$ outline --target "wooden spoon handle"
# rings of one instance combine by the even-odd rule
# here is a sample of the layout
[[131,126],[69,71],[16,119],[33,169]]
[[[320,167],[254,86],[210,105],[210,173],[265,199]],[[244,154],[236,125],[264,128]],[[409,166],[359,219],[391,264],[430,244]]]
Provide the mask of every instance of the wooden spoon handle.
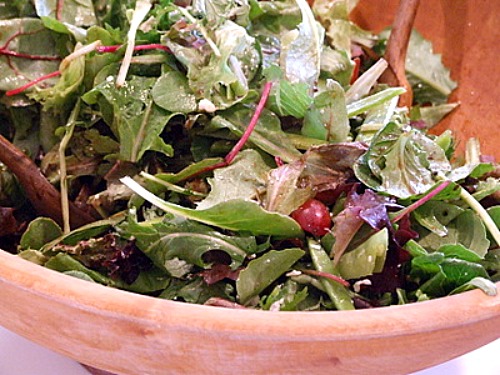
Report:
[[399,104],[403,106],[411,107],[413,96],[411,87],[406,78],[405,69],[405,62],[409,40],[420,0],[401,0],[398,7],[394,21],[392,31],[389,38],[385,56],[389,66],[382,76],[380,81],[391,86],[403,86],[407,91],[401,96]]
[[[50,217],[61,224],[62,222],[61,196],[59,191],[45,178],[33,161],[14,145],[5,138],[0,135],[0,161],[7,166],[12,173],[16,176],[24,191],[28,199],[39,214]],[[70,202],[70,222],[72,227],[78,227],[96,220],[91,215]]]

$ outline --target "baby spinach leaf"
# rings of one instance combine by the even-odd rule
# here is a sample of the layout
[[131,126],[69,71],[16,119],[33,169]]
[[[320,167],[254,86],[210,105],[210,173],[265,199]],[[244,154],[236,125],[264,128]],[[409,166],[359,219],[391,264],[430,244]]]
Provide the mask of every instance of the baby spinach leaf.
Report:
[[114,281],[110,278],[104,275],[85,266],[73,257],[70,255],[61,252],[52,257],[45,263],[45,267],[54,270],[61,272],[67,272],[74,271],[81,272],[89,277],[96,282],[106,285],[111,286],[115,285]]
[[290,269],[290,267],[300,259],[306,253],[300,249],[293,248],[278,251],[272,250],[266,253],[260,257],[251,261],[245,269],[241,271],[236,282],[236,288],[238,297],[241,303],[245,304],[249,302],[251,298],[257,295],[274,282],[278,278]]
[[424,293],[430,296],[436,297],[448,295],[450,293],[455,289],[477,277],[488,278],[488,274],[481,265],[463,260],[452,258],[445,258],[440,265],[440,271],[434,275],[431,279],[426,282],[421,286],[420,290]]
[[471,262],[480,262],[482,258],[479,255],[463,246],[463,245],[458,244],[456,245],[444,245],[440,247],[437,251],[444,254],[446,258],[455,258],[460,259]]
[[31,222],[21,238],[20,244],[20,248],[26,250],[28,249],[39,250],[47,243],[59,237],[63,234],[61,229],[59,225],[51,219],[43,217],[39,217]]
[[469,290],[478,289],[482,290],[486,295],[491,296],[497,296],[497,289],[495,283],[488,279],[483,277],[476,277],[464,284],[456,288],[450,292],[450,295],[462,293]]
[[172,112],[188,113],[196,110],[197,106],[196,100],[194,95],[189,88],[188,81],[184,74],[176,71],[169,71],[161,76],[157,81],[153,87],[151,93],[154,101],[157,105],[166,110]]

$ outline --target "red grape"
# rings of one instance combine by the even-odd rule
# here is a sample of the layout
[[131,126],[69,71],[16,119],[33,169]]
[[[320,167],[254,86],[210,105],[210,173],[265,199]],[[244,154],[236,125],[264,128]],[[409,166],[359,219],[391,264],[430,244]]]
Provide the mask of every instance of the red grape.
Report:
[[327,206],[321,202],[315,199],[310,199],[301,206],[298,209],[291,213],[291,217],[298,222],[303,230],[317,236],[322,236],[329,232],[331,225],[331,218],[329,210]]

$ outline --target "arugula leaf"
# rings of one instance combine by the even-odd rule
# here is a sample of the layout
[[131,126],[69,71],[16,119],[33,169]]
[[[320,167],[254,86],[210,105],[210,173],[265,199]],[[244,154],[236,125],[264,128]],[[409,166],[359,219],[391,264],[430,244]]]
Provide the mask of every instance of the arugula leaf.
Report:
[[204,210],[195,210],[180,206],[163,200],[148,191],[130,178],[131,177],[127,177],[120,180],[126,185],[139,195],[153,204],[166,212],[185,217],[192,220],[230,230],[242,232],[247,232],[256,235],[266,235],[288,237],[296,237],[302,235],[302,231],[296,221],[289,217],[276,213],[266,211],[253,201],[235,199],[223,202]]
[[166,270],[175,277],[181,277],[172,273],[173,260],[183,260],[188,267],[195,265],[206,269],[211,264],[203,258],[206,253],[213,250],[220,250],[225,252],[230,256],[232,269],[236,268],[242,264],[247,255],[257,252],[257,246],[255,238],[250,236],[232,236],[224,235],[207,226],[187,220],[179,223],[159,222],[147,222],[136,223],[130,220],[120,227],[121,234],[127,238],[134,238],[138,247],[159,267]]
[[[111,78],[96,86],[81,98],[89,104],[99,104],[102,111],[108,108],[112,111],[112,123],[108,124],[120,140],[120,159],[138,162],[147,150],[160,152],[168,156],[173,156],[173,148],[164,142],[160,135],[170,119],[175,115],[162,110],[154,104],[149,91],[157,79],[134,76],[123,86],[118,89],[115,84],[115,79]],[[100,98],[104,98],[104,103]]]
[[203,304],[211,298],[216,297],[227,299],[231,299],[232,287],[224,283],[220,282],[215,284],[209,285],[204,282],[202,278],[195,278],[197,279],[186,281],[173,278],[168,286],[159,296],[159,298],[182,301],[189,303]]
[[272,250],[266,253],[260,257],[249,262],[248,266],[240,272],[239,276],[236,282],[236,287],[238,298],[242,304],[247,304],[252,297],[256,296],[282,275],[289,270],[291,266],[297,262],[305,253],[304,250],[293,248],[278,251]]
[[449,203],[434,200],[426,203],[415,210],[413,214],[418,223],[424,227],[440,236],[445,236],[448,232],[447,225],[465,210],[464,209],[456,205]]

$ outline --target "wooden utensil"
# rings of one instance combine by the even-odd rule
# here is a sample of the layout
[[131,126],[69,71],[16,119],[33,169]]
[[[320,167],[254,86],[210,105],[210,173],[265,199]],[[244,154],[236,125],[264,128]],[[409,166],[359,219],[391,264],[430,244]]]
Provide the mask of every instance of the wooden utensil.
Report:
[[380,82],[386,83],[391,86],[399,86],[406,88],[406,93],[400,96],[399,105],[409,107],[411,106],[413,99],[412,89],[406,77],[405,68],[405,63],[409,40],[420,1],[421,0],[401,0],[398,7],[391,33],[388,42],[386,51],[384,57],[387,61],[389,65],[387,69],[381,77]]

